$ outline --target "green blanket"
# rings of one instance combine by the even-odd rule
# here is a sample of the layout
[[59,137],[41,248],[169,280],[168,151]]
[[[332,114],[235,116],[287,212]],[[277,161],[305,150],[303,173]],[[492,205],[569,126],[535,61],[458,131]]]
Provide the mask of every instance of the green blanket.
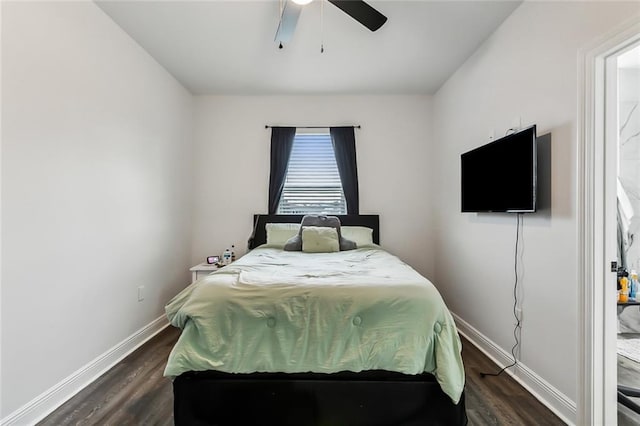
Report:
[[457,404],[464,386],[464,371],[461,356],[461,343],[453,320],[440,295],[432,283],[394,256],[377,247],[332,253],[285,252],[279,249],[262,247],[255,249],[237,261],[190,285],[167,304],[166,312],[171,324],[183,330],[169,357],[164,376],[175,377],[187,371],[213,370],[236,373],[269,372],[302,372],[333,373],[343,371],[385,370],[411,374],[426,372],[433,374],[446,394]]

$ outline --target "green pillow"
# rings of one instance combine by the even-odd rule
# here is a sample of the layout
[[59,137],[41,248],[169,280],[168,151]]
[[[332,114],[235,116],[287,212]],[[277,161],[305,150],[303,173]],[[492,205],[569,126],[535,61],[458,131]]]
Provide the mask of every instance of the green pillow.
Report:
[[323,227],[311,226],[311,227],[302,227],[302,251],[310,253],[327,253],[340,251],[338,235],[336,228],[330,227]]
[[376,246],[373,242],[373,229],[368,227],[358,226],[341,226],[341,233],[342,237],[355,242],[358,248],[363,247],[372,246]]
[[288,240],[298,234],[300,227],[300,223],[267,223],[265,227],[266,231],[266,244],[270,247],[274,247],[283,248]]

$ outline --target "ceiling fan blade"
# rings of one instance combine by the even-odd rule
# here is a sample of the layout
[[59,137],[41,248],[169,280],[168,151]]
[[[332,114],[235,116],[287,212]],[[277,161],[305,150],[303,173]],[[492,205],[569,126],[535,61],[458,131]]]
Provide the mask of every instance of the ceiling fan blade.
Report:
[[365,2],[360,0],[327,0],[331,3],[372,31],[378,30],[387,20],[387,18],[371,6]]
[[292,1],[285,1],[281,17],[275,37],[275,42],[287,43],[292,39],[300,14],[302,10],[302,6],[297,4]]

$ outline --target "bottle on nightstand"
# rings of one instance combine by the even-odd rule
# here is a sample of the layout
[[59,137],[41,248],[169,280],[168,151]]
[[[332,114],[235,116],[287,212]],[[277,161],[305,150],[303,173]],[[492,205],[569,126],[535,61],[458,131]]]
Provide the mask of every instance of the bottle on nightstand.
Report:
[[235,247],[233,244],[231,247],[231,262],[234,262],[236,259],[235,251]]
[[231,262],[231,251],[227,248],[226,248],[223,254],[223,265],[229,265]]
[[630,275],[629,292],[629,299],[633,300],[634,302],[637,298],[638,286],[639,285],[637,272],[634,270],[632,270]]
[[618,302],[621,303],[627,303],[629,298],[629,285],[628,272],[624,271],[618,281],[619,285]]

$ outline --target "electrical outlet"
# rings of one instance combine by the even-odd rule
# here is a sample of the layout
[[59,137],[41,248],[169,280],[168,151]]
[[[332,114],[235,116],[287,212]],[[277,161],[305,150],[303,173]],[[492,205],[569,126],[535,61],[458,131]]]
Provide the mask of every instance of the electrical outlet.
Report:
[[144,300],[144,291],[145,287],[143,286],[139,286],[138,289],[138,302],[140,302]]

